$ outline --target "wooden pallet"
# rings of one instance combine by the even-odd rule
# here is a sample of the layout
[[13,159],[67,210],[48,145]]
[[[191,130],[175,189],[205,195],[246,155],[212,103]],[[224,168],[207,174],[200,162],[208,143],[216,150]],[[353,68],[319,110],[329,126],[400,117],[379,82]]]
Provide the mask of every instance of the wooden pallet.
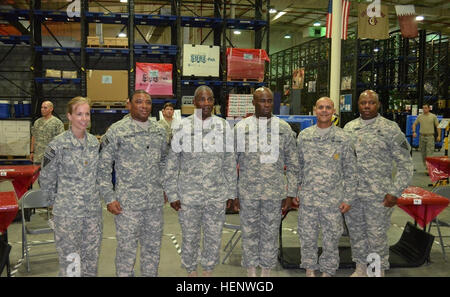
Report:
[[264,82],[264,77],[260,78],[245,78],[231,77],[227,76],[227,81],[234,81],[251,82]]
[[126,102],[93,102],[92,104],[92,108],[113,109],[126,108]]

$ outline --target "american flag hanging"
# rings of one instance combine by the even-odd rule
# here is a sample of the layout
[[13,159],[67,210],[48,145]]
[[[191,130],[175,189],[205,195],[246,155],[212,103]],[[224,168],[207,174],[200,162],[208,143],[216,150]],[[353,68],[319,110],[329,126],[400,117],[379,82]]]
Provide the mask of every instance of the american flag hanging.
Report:
[[[350,1],[344,0],[342,0],[342,12],[341,33],[341,39],[342,39],[346,40],[348,35],[348,21],[349,15]],[[332,0],[329,0],[326,25],[326,38],[331,38],[332,24]]]

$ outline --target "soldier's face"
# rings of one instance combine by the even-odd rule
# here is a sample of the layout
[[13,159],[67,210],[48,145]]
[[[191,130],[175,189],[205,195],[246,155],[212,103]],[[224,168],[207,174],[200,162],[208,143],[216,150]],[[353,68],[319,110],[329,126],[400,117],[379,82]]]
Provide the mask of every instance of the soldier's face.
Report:
[[168,118],[172,118],[174,113],[174,109],[171,107],[169,106],[165,108],[162,113],[163,113],[164,116]]
[[321,99],[316,102],[315,109],[317,118],[317,122],[321,124],[331,124],[331,120],[333,115],[335,111],[333,102],[329,99]]
[[51,114],[53,110],[53,109],[50,104],[49,104],[45,102],[43,104],[42,102],[41,109],[41,114],[44,118],[45,117]]
[[371,119],[377,116],[379,107],[379,101],[375,97],[371,95],[361,96],[358,102],[358,106],[360,114],[362,119],[366,120]]
[[256,95],[253,100],[253,104],[255,107],[255,116],[259,118],[259,117],[270,118],[272,113],[273,105],[273,98],[270,93],[264,91],[262,92],[257,92]]
[[130,103],[130,114],[133,119],[143,122],[147,121],[149,116],[151,112],[152,104],[151,98],[148,95],[144,94],[135,94],[132,99]]
[[67,117],[71,123],[72,129],[75,130],[79,131],[86,130],[88,127],[90,120],[90,108],[88,104],[87,103],[83,103],[74,106],[72,112],[67,114]]
[[202,119],[205,119],[211,116],[214,104],[214,98],[212,93],[207,90],[202,90],[204,91],[199,92],[197,96],[197,97],[194,98],[194,104],[196,109],[201,109],[202,113]]

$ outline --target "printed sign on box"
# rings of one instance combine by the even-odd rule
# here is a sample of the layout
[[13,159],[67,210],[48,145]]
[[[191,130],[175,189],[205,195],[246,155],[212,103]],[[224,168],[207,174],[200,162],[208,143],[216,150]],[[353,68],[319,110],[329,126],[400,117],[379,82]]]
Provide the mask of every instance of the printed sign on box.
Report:
[[173,64],[144,63],[136,63],[136,77],[135,90],[143,90],[147,91],[151,95],[166,95],[173,96],[172,85],[172,72]]
[[220,48],[219,46],[196,45],[188,44],[184,44],[183,49],[183,76],[206,76],[219,77]]

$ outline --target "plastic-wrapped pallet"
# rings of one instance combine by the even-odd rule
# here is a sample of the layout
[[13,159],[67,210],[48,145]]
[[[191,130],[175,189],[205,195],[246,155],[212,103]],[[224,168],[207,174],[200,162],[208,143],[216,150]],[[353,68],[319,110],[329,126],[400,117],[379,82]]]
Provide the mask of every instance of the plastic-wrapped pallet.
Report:
[[231,48],[227,48],[227,80],[256,80],[260,82],[264,81],[265,62],[270,60],[265,50],[261,49],[251,49]]

